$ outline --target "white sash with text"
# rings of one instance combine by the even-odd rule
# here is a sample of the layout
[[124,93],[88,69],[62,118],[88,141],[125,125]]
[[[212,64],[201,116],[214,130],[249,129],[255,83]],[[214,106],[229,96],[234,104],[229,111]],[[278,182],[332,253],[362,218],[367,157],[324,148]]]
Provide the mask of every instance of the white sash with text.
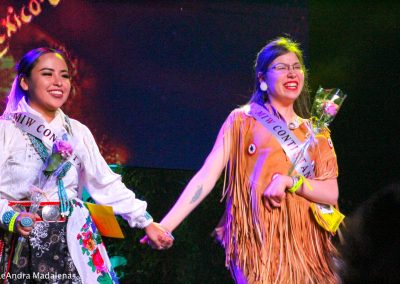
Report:
[[[59,136],[46,121],[39,117],[33,114],[26,112],[16,112],[11,114],[11,118],[15,123],[17,127],[41,140],[46,147],[51,150],[53,143],[57,140]],[[81,168],[81,163],[77,155],[74,152],[69,160],[76,168]]]
[[253,102],[250,106],[250,115],[254,117],[258,121],[271,132],[281,145],[286,154],[292,163],[297,160],[298,160],[294,166],[298,174],[305,176],[306,178],[310,178],[314,177],[314,170],[313,165],[307,151],[308,147],[304,148],[304,143],[300,142],[296,136],[289,130],[286,124],[282,121],[276,118],[272,115],[262,106]]

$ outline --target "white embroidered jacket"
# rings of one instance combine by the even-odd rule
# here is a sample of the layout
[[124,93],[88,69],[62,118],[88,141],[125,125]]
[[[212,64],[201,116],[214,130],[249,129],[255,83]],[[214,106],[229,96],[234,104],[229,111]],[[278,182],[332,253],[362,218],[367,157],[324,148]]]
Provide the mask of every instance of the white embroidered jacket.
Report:
[[[146,212],[147,203],[135,198],[135,194],[122,183],[120,176],[112,172],[101,154],[93,136],[87,127],[76,120],[70,119],[73,135],[73,141],[74,152],[79,158],[82,165],[79,169],[74,165],[63,179],[65,189],[69,199],[81,197],[83,186],[97,203],[112,206],[115,213],[122,216],[132,227],[142,228],[153,222]],[[27,134],[22,131],[10,120],[0,120],[0,223],[5,212],[12,209],[8,206],[8,200],[30,200],[29,185],[37,183],[38,175],[43,163],[33,146]],[[48,124],[55,130],[60,129],[66,126],[65,115],[60,109],[54,119]],[[41,115],[30,107],[23,97],[18,106],[18,112],[28,112],[41,117]],[[49,201],[58,201],[57,186],[46,192]]]

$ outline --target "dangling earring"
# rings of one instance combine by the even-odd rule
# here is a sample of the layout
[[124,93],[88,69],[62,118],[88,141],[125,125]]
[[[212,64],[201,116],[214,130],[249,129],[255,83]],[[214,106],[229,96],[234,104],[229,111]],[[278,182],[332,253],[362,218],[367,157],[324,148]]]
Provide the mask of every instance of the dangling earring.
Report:
[[260,86],[260,90],[266,92],[268,88],[268,86],[266,82],[265,81],[261,81]]

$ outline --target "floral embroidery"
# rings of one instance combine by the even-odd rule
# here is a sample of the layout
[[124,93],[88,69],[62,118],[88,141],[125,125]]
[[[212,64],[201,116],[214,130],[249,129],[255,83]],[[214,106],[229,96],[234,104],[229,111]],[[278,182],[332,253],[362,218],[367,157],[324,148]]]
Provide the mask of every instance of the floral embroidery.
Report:
[[[49,248],[51,243],[49,242],[42,242],[48,237],[49,223],[45,222],[38,222],[34,227],[31,235],[30,240],[32,248],[37,249],[36,253],[35,253],[37,257],[41,257],[46,251],[49,251]],[[63,234],[62,230],[60,233]]]
[[68,217],[70,217],[71,216],[75,206],[76,207],[82,208],[83,206],[83,204],[75,199],[71,199],[73,200],[69,200],[70,204],[70,211]]
[[93,233],[89,232],[86,234],[84,233],[81,235],[85,234],[84,236],[83,243],[83,247],[90,251],[93,251],[95,248],[96,244],[94,240],[92,238],[92,234]]
[[107,267],[105,267],[105,264],[103,259],[98,249],[96,248],[92,256],[93,257],[92,262],[93,264],[96,268],[98,272],[100,272],[107,271]]
[[[100,251],[99,248],[104,245],[101,236],[96,227],[89,214],[85,223],[82,227],[79,234],[77,235],[77,239],[81,245],[82,255],[88,256],[89,260],[87,264],[91,267],[92,271],[100,274],[96,281],[99,283],[118,283],[118,280],[116,276],[114,271],[109,271],[109,269],[105,263]],[[75,201],[74,205],[83,206],[79,202]]]

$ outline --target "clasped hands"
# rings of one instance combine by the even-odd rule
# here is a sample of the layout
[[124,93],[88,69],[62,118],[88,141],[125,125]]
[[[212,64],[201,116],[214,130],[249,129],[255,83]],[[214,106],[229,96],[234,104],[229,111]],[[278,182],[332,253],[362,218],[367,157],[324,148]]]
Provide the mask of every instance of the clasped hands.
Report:
[[[159,224],[154,222],[144,228],[147,235],[140,240],[141,244],[146,244],[146,243],[155,249],[161,250],[165,249],[170,248],[173,244],[174,239],[171,233],[170,233]],[[39,217],[37,214],[33,214],[28,212],[21,212],[17,218],[14,227],[14,231],[18,233],[24,237],[28,237],[32,230],[35,224],[35,220]],[[29,218],[34,222],[29,226],[24,225],[20,222],[24,218]]]
[[153,248],[154,249],[156,249],[161,250],[170,248],[173,244],[174,239],[171,233],[161,226],[160,224],[154,222],[144,228],[146,235],[140,241],[141,244],[147,244]]

